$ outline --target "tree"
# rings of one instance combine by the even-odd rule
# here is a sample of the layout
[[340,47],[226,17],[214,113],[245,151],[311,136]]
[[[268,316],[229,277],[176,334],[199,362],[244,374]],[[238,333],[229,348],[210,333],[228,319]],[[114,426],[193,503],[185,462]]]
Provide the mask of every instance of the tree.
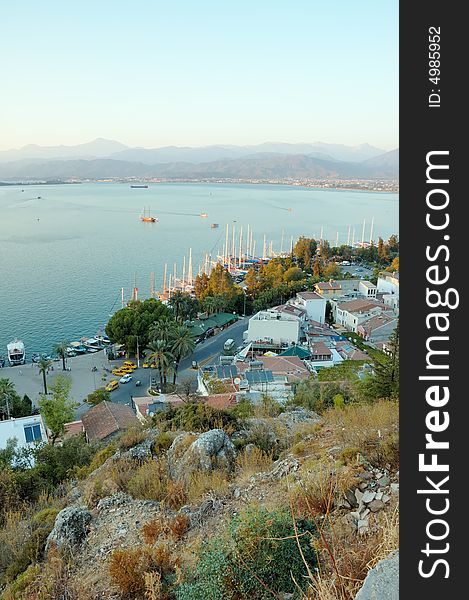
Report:
[[205,273],[196,276],[194,283],[194,292],[198,301],[202,302],[207,294],[209,279],[208,275]]
[[57,375],[54,380],[53,384],[50,386],[51,396],[41,395],[39,402],[40,411],[44,419],[46,425],[51,433],[51,440],[53,446],[57,438],[65,432],[65,423],[69,422],[74,420],[75,413],[75,409],[78,405],[70,399],[71,382],[65,375]]
[[66,368],[65,363],[65,359],[67,355],[67,349],[69,345],[69,343],[67,340],[63,340],[55,345],[54,347],[54,351],[62,360],[63,372]]
[[206,312],[210,315],[215,313],[215,308],[217,303],[214,297],[212,296],[206,296],[203,302],[203,307]]
[[340,277],[341,275],[341,270],[339,266],[334,262],[329,262],[323,271],[323,277],[328,280],[331,279],[336,279]]
[[42,374],[43,378],[44,393],[46,396],[48,392],[47,385],[47,381],[46,376],[51,365],[52,365],[52,361],[45,358],[41,357],[38,362],[39,373]]
[[150,342],[154,342],[158,340],[162,340],[166,342],[170,339],[173,329],[175,325],[175,321],[172,316],[166,315],[161,317],[150,326],[149,330],[148,335]]
[[378,398],[397,399],[399,396],[399,323],[391,336],[388,345],[388,353],[376,358],[374,362],[374,375],[369,383],[368,388],[369,394],[373,399]]
[[14,399],[18,396],[15,389],[14,385],[10,379],[2,378],[4,379],[0,379],[0,411],[8,418],[15,415],[13,415],[13,407]]
[[104,401],[110,402],[111,400],[110,393],[104,388],[99,388],[89,394],[88,395],[86,400],[87,404],[96,405]]
[[116,312],[110,319],[105,329],[106,333],[113,343],[123,344],[129,354],[136,352],[137,344],[137,340],[140,348],[145,348],[149,342],[149,336],[150,326],[164,316],[171,316],[171,310],[156,299],[151,298],[143,301],[133,301],[128,303],[128,306]]
[[154,362],[157,364],[159,373],[161,390],[164,390],[167,377],[167,372],[173,361],[174,357],[170,350],[168,342],[164,340],[160,339],[148,345],[147,352],[147,360],[150,362]]
[[171,349],[175,359],[175,364],[173,380],[173,385],[176,385],[177,373],[181,359],[186,356],[192,353],[195,347],[195,343],[194,338],[190,330],[185,325],[178,325],[173,329],[171,339]]
[[176,291],[172,293],[170,298],[168,302],[169,306],[173,309],[175,320],[177,321],[179,320],[179,316],[180,308],[183,302],[184,298],[184,294],[180,291]]
[[300,237],[294,247],[293,251],[293,255],[297,260],[299,265],[304,269],[308,271],[311,271],[312,260],[316,253],[317,245],[316,240],[310,238]]

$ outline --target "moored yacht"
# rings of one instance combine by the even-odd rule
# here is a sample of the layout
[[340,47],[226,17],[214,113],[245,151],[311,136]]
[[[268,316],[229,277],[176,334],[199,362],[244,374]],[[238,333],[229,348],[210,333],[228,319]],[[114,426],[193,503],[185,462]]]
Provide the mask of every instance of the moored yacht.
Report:
[[25,364],[25,347],[23,342],[15,338],[7,346],[8,360],[11,366],[20,365]]

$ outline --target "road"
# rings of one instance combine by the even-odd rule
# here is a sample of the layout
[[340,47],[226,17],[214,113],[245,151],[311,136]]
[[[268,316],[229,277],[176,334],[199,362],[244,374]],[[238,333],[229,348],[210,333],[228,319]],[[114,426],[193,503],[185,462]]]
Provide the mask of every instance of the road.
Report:
[[[198,344],[192,354],[181,361],[178,372],[178,382],[187,379],[196,380],[197,372],[191,368],[192,361],[197,361],[198,365],[201,366],[218,361],[218,357],[223,353],[223,346],[226,340],[231,338],[235,340],[236,347],[241,346],[243,341],[243,333],[247,328],[249,316],[241,319],[218,334]],[[111,400],[116,403],[125,404],[130,403],[132,396],[137,397],[146,395],[146,391],[150,385],[150,377],[152,376],[158,379],[158,369],[148,369],[139,368],[133,372],[131,382],[124,384],[120,384],[118,389],[111,393]],[[80,419],[83,414],[90,408],[88,404],[81,404],[77,409],[75,418]],[[141,386],[136,386],[137,381],[141,381]]]
[[343,273],[347,272],[353,275],[358,278],[362,278],[364,279],[369,278],[373,276],[373,270],[368,267],[359,265],[353,266],[340,266]]

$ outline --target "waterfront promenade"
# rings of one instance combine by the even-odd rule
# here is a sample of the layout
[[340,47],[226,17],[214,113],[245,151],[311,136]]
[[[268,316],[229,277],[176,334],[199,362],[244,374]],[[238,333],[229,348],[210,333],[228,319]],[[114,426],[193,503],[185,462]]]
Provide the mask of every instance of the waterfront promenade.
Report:
[[[97,388],[105,385],[110,379],[115,377],[104,371],[103,367],[112,368],[113,363],[109,361],[103,351],[95,353],[66,359],[66,366],[72,370],[62,371],[62,361],[53,363],[53,368],[47,376],[47,384],[49,388],[58,374],[65,375],[71,382],[71,399],[81,404],[90,392]],[[0,368],[0,379],[5,378],[10,379],[13,383],[17,392],[21,397],[26,393],[36,407],[40,395],[43,391],[43,378],[36,363],[29,363],[25,365]],[[107,375],[106,382],[102,380],[103,375]],[[97,371],[92,371],[93,367],[97,367]]]

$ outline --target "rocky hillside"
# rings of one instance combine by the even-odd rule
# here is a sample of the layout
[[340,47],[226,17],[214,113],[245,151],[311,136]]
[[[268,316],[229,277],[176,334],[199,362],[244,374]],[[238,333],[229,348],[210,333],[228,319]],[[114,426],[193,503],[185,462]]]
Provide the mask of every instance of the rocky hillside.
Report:
[[[42,495],[28,511],[3,511],[3,529],[0,535],[0,578],[3,588],[2,600],[45,600],[51,598],[78,600],[163,599],[169,600],[286,599],[353,600],[371,568],[397,548],[399,469],[397,438],[398,405],[392,401],[380,401],[373,404],[353,404],[327,409],[320,415],[303,408],[282,409],[266,403],[249,415],[237,407],[230,413],[193,405],[178,409],[182,414],[161,414],[144,428],[130,430],[98,450],[80,467],[75,467],[51,494]],[[378,566],[357,598],[370,600],[384,578],[389,600],[398,584],[393,561]],[[3,501],[8,492],[4,475],[0,487]],[[183,423],[187,426],[174,428],[174,422]]]

